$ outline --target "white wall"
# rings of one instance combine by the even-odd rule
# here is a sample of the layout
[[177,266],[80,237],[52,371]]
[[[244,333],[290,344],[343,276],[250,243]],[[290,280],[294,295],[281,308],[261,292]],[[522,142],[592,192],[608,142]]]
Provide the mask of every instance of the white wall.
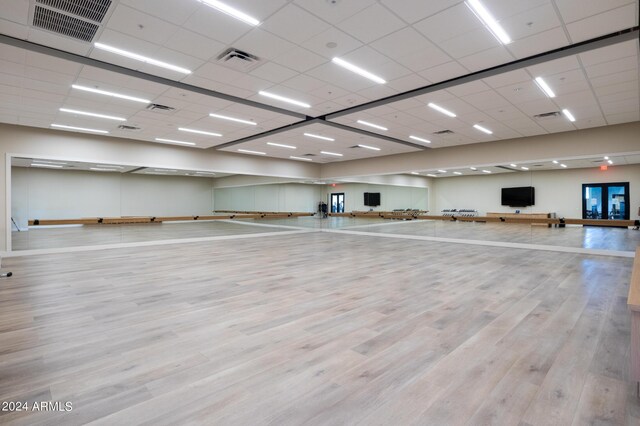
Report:
[[[429,189],[425,187],[413,187],[371,184],[353,183],[348,183],[344,184],[336,184],[335,187],[329,186],[326,187],[326,194],[324,198],[329,202],[328,195],[332,193],[345,193],[345,212],[357,210],[358,211],[368,210],[372,208],[377,211],[388,211],[396,209],[412,209],[429,210]],[[364,192],[380,192],[381,201],[381,205],[377,207],[364,206]]]
[[302,184],[288,183],[286,184],[277,184],[255,185],[221,188],[215,188],[214,193],[214,203],[217,210],[258,211],[300,212],[316,212],[319,201],[323,199],[323,186],[310,184]]
[[12,167],[12,216],[19,224],[20,228],[26,228],[28,219],[55,219],[93,217],[143,216],[202,215],[210,214],[213,209],[213,179],[176,176],[165,176],[38,169],[34,168]]
[[535,205],[527,208],[518,208],[523,212],[555,212],[561,217],[582,218],[582,183],[630,182],[630,205],[631,219],[635,218],[640,204],[640,165],[629,165],[627,166],[610,166],[608,171],[600,171],[597,167],[582,169],[556,170],[551,171],[504,173],[495,175],[441,178],[435,179],[435,203],[434,214],[442,209],[465,208],[477,209],[481,215],[487,212],[512,212],[516,209],[501,205],[501,187],[535,186]]

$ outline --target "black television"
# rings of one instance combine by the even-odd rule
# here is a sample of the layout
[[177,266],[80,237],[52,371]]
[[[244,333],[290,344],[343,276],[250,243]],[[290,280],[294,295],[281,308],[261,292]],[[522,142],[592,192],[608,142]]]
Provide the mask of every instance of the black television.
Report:
[[502,188],[501,204],[505,206],[518,207],[523,207],[535,205],[535,188],[530,186],[528,187],[520,187]]
[[380,204],[380,193],[373,193],[365,192],[364,195],[364,205],[373,207],[381,205]]

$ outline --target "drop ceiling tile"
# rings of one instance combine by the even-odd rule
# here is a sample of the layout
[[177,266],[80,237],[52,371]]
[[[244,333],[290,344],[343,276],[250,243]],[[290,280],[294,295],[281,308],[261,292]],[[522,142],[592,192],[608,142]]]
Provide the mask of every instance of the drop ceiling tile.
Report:
[[16,62],[0,61],[0,73],[2,73],[17,76],[23,76],[26,68],[26,66],[22,64],[14,63]]
[[508,46],[508,50],[512,52],[516,59],[520,59],[568,45],[569,41],[563,29],[559,27],[558,28],[535,34],[529,37],[516,40]]
[[[363,43],[334,27],[332,27],[327,30],[299,44],[309,50],[330,60],[332,58],[337,56],[339,57],[358,48],[363,45]],[[328,47],[335,45],[335,47]]]
[[342,21],[336,25],[337,27],[353,36],[362,42],[369,43],[399,29],[403,28],[406,24],[382,6],[378,4],[373,5]]
[[638,57],[638,42],[635,40],[630,40],[625,42],[581,53],[579,56],[583,64],[587,67],[614,60],[631,56]]
[[510,105],[508,101],[498,93],[492,90],[484,92],[476,93],[468,95],[461,97],[462,100],[477,108],[481,110],[485,110],[491,108],[496,108]]
[[39,68],[31,67],[27,66],[24,70],[24,76],[28,78],[52,83],[61,85],[65,85],[69,88],[75,80],[75,76],[67,74],[63,74],[52,71]]
[[214,60],[222,51],[226,49],[226,45],[214,40],[185,29],[179,28],[176,32],[171,35],[165,43],[165,47],[205,61]]
[[618,83],[631,82],[638,80],[638,70],[631,70],[627,71],[622,71],[615,74],[615,76],[607,75],[599,77],[591,78],[590,81],[591,85],[596,89]]
[[460,3],[414,24],[413,27],[423,34],[431,41],[439,45],[442,42],[450,39],[481,28],[484,28],[481,23],[464,3]]
[[267,62],[249,73],[254,76],[271,82],[276,84],[292,78],[299,75],[297,72],[272,62]]
[[342,97],[347,96],[350,92],[333,85],[327,84],[307,92],[311,94],[311,95],[324,100],[331,100]]
[[513,85],[517,83],[531,81],[531,77],[525,70],[519,69],[521,70],[517,70],[505,73],[483,79],[483,81],[493,88],[496,88]]
[[620,30],[632,27],[637,24],[637,20],[638,12],[636,3],[615,9],[578,21],[571,23],[566,26],[571,38],[572,42],[575,43],[611,33]]
[[13,0],[10,6],[6,4],[3,8],[2,13],[2,18],[14,23],[22,25],[30,25],[29,20],[29,0]]
[[589,17],[626,5],[634,3],[633,0],[618,0],[596,1],[570,0],[556,0],[556,4],[560,12],[565,23],[570,23]]
[[636,55],[623,58],[587,67],[585,67],[587,74],[590,78],[594,78],[604,76],[611,76],[612,79],[616,79],[616,74],[627,71],[638,70],[638,59]]
[[459,97],[489,90],[491,89],[485,83],[480,80],[448,88],[448,91],[454,95]]
[[22,49],[12,46],[4,44],[0,44],[0,58],[2,58],[2,62],[11,62],[19,64],[25,63],[26,59],[27,52]]
[[[514,41],[532,36],[561,26],[562,23],[553,6],[548,0],[535,7],[527,6],[527,10],[500,20],[500,23],[511,38]],[[531,3],[527,1],[520,1],[519,4]],[[502,2],[505,3],[519,3],[517,2]]]
[[466,57],[486,51],[493,48],[499,47],[503,49],[501,45],[492,34],[483,27],[481,28],[477,28],[468,32],[441,42],[438,45],[443,51],[455,59]]
[[297,74],[297,75],[281,83],[284,84],[283,85],[299,91],[306,92],[310,92],[328,84],[324,81],[302,74]]
[[418,21],[433,15],[441,11],[457,4],[460,0],[432,0],[428,1],[418,0],[405,0],[401,1],[393,0],[382,0],[382,4],[383,4],[408,23],[412,24]]
[[306,73],[307,75],[335,85],[349,91],[356,92],[375,85],[376,83],[348,71],[332,63],[326,63]]
[[344,2],[339,2],[333,3],[314,0],[295,0],[294,3],[300,6],[324,20],[332,24],[335,24],[354,15],[360,11],[376,3],[376,0],[351,0]]
[[574,124],[578,129],[584,129],[596,127],[605,126],[607,125],[605,118],[601,116],[599,117],[593,117],[589,119],[579,120],[578,118]]
[[328,29],[330,25],[315,16],[302,8],[294,4],[288,4],[266,20],[261,27],[261,28],[274,34],[284,39],[298,43],[302,42]]
[[120,0],[120,3],[127,5],[147,14],[163,20],[177,25],[181,25],[197,10],[201,8],[206,7],[196,1],[190,2],[186,2],[183,0],[165,0],[161,1],[153,0]]
[[122,4],[116,4],[115,9],[107,22],[106,27],[112,30],[118,31],[136,38],[162,45],[165,41],[177,31],[178,27],[175,25],[146,14]]
[[296,47],[291,50],[273,59],[272,62],[285,66],[298,72],[303,73],[322,64],[327,62],[327,59],[313,53],[308,50],[301,47]]
[[547,97],[546,96],[531,79],[524,82],[514,84],[496,89],[497,92],[510,102],[516,105],[526,102],[543,99]]
[[443,64],[451,61],[453,59],[439,48],[434,46],[432,47],[427,47],[418,51],[403,57],[396,59],[399,64],[415,72],[417,72]]
[[636,111],[637,112],[627,112],[611,114],[607,114],[605,117],[608,124],[611,125],[624,123],[638,121],[640,120],[640,112]]
[[517,106],[522,112],[531,117],[535,115],[540,114],[551,112],[558,111],[557,107],[550,99],[546,98],[522,103]]
[[513,61],[514,58],[509,51],[502,46],[499,46],[459,59],[458,62],[471,71],[478,71],[492,67],[501,64],[507,63]]
[[27,39],[29,34],[29,27],[25,25],[16,23],[5,19],[0,19],[0,33],[13,37],[20,39]]
[[432,67],[418,73],[421,76],[429,80],[434,83],[451,79],[460,76],[468,74],[470,71],[457,62],[453,61],[433,67]]
[[415,89],[429,85],[430,83],[428,80],[416,74],[410,74],[387,82],[387,85],[392,88],[399,92],[402,92]]
[[411,27],[407,27],[377,40],[369,45],[389,58],[396,59],[418,52],[424,49],[433,49],[435,46],[419,33]]
[[75,76],[79,73],[83,66],[77,63],[42,54],[27,52],[25,56],[25,64],[29,66],[35,67],[47,70],[52,70],[56,72]]
[[31,28],[26,39],[34,43],[43,45],[84,56],[90,51],[91,45],[82,41],[76,40],[53,33],[33,28]]
[[273,59],[293,49],[295,46],[291,43],[279,37],[258,28],[257,27],[234,43],[234,47],[236,47],[264,59]]
[[627,82],[612,84],[595,88],[596,95],[599,96],[609,95],[614,93],[627,92],[638,93],[638,80],[633,80]]
[[575,55],[567,57],[527,67],[527,69],[534,78],[539,76],[544,77],[556,74],[563,72],[582,68]]
[[[249,32],[253,27],[242,22],[232,18],[209,7],[203,5],[198,9],[197,13],[193,13],[183,26],[183,27],[224,44],[228,45]],[[260,3],[271,3],[269,2],[257,2]]]

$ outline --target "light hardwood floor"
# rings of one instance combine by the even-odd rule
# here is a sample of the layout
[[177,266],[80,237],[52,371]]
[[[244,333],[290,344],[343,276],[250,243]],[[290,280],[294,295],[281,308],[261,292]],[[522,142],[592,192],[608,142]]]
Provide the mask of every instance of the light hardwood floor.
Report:
[[640,424],[640,405],[627,378],[629,323],[626,301],[632,259],[322,233],[270,237],[3,259],[3,267],[14,272],[13,278],[0,281],[0,401],[72,401],[72,412],[0,412],[0,423],[38,425],[104,424],[311,425],[527,425]]

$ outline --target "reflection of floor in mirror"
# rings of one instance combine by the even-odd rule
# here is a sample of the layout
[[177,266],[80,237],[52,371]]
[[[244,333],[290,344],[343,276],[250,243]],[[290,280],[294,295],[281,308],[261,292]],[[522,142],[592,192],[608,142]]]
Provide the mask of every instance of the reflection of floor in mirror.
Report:
[[293,218],[223,221],[128,225],[100,225],[44,228],[32,227],[29,231],[12,233],[13,250],[38,249],[124,243],[243,234],[286,231],[293,227],[303,229],[344,229],[367,232],[488,241],[512,242],[570,247],[632,251],[640,244],[640,232],[629,229],[614,228],[569,226],[565,228],[552,228],[519,224],[430,221],[406,221],[364,218],[332,217],[324,219],[316,217],[299,217]]
[[626,298],[633,259],[624,258],[315,232],[259,238],[5,258],[2,263],[15,274],[0,287],[1,353],[0,401],[54,400],[73,403],[73,412],[0,412],[0,423],[17,420],[20,424],[84,424],[99,419],[105,424],[409,424],[438,425],[640,424],[635,385],[627,380],[630,326]]

